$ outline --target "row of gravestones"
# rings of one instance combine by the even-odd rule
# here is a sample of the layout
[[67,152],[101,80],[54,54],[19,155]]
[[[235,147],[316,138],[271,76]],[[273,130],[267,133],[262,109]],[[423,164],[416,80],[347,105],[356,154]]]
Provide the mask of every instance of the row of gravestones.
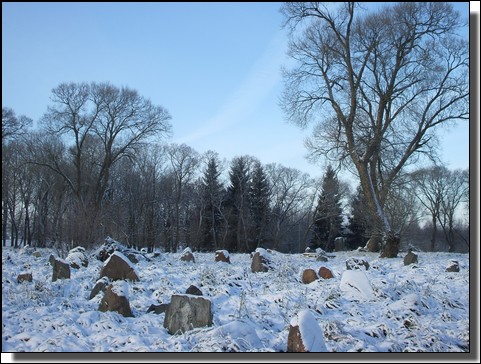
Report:
[[[66,259],[55,258],[52,254],[49,259],[53,268],[52,281],[59,279],[66,279],[70,278],[70,268],[79,269],[81,266],[88,267],[88,260],[85,253],[85,249],[81,247],[76,247],[70,251]],[[259,248],[252,255],[251,272],[265,272],[269,270],[271,264],[266,250]],[[351,258],[346,261],[346,269],[359,269],[363,264],[366,270],[369,268],[369,263],[363,259],[357,258]],[[220,261],[230,263],[230,258],[229,253],[225,250],[218,250],[215,254],[215,261]],[[410,250],[404,258],[404,265],[408,265],[418,263],[418,256]],[[318,278],[312,269],[304,272],[302,279],[303,283],[309,283]],[[190,248],[186,248],[182,254],[180,259],[184,261],[191,261],[195,262],[195,259]],[[446,268],[446,272],[459,272],[459,263],[455,260],[451,260]],[[332,278],[332,273],[326,267],[321,267],[318,273],[319,277],[326,279]],[[33,278],[31,273],[22,273],[17,278],[18,282],[26,281],[31,282]],[[100,254],[105,262],[116,250],[113,249],[104,255]],[[136,263],[138,260],[130,253],[126,256],[130,261]],[[36,251],[31,254],[37,257],[41,257],[40,252]],[[119,273],[112,272],[113,275],[118,275]],[[101,250],[104,254],[106,250]],[[321,259],[325,261],[328,259]]]
[[[269,257],[269,253],[265,249],[261,248],[257,248],[255,252],[250,254],[252,258],[251,265],[251,270],[253,273],[262,272],[267,272],[271,267],[271,261]],[[231,263],[230,258],[228,251],[224,250],[219,250],[215,252],[215,261]],[[180,260],[190,262],[195,262],[195,258],[190,248],[185,248],[180,257]]]

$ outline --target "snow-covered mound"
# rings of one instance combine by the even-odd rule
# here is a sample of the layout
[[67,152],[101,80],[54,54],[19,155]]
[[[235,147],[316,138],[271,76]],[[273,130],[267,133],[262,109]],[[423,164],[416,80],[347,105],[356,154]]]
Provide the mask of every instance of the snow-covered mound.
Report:
[[[229,253],[231,264],[216,264],[213,253],[195,253],[195,263],[180,261],[178,253],[165,253],[133,265],[141,281],[118,281],[114,290],[128,297],[133,317],[124,317],[116,312],[99,312],[99,304],[103,296],[102,292],[89,299],[104,262],[91,258],[88,266],[72,270],[70,279],[51,281],[52,267],[47,260],[52,250],[40,249],[41,257],[9,248],[2,249],[2,352],[9,352],[100,352],[119,351],[123,352],[156,351],[181,352],[286,351],[290,323],[304,309],[312,312],[310,324],[302,325],[310,333],[309,325],[320,329],[327,352],[419,352],[458,352],[469,351],[470,318],[469,313],[469,255],[442,253],[419,253],[419,264],[404,266],[402,253],[394,259],[380,259],[378,253],[358,252],[338,252],[326,262],[317,262],[316,258],[299,254],[283,254],[276,252],[264,252],[272,262],[272,269],[261,274],[251,273],[251,258],[249,254]],[[165,313],[146,312],[151,305],[168,304],[173,294],[182,294],[192,285],[199,287],[205,297],[212,302],[213,326],[194,329],[179,335],[170,335],[163,326]],[[308,285],[299,282],[298,271],[309,268],[318,270],[322,265],[331,270],[334,278],[317,280]],[[345,261],[354,255],[369,261],[369,270],[347,271]],[[21,272],[32,272],[33,282],[16,282]],[[459,263],[459,272],[445,272],[452,258]],[[87,251],[87,257],[95,253]]]
[[361,299],[370,300],[374,300],[375,298],[374,292],[365,273],[360,270],[346,270],[342,275],[340,284],[340,288],[344,295],[350,299],[354,300]]

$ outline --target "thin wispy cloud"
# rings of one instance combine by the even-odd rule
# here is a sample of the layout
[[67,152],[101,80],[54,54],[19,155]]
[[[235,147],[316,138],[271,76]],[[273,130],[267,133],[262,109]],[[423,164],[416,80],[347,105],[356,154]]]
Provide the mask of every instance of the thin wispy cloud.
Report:
[[174,142],[181,143],[190,143],[205,138],[235,125],[246,121],[255,111],[263,101],[281,81],[281,75],[280,70],[285,58],[285,39],[280,30],[273,38],[264,52],[258,59],[247,74],[244,80],[232,94],[224,105],[220,105],[216,114],[208,120],[201,122],[201,126],[187,135],[181,136]]

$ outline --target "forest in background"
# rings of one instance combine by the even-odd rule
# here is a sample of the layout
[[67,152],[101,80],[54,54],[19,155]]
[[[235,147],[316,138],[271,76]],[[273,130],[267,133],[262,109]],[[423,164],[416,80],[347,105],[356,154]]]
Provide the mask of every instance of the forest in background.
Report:
[[[2,245],[50,247],[58,247],[66,251],[75,246],[90,247],[102,243],[108,235],[131,247],[175,251],[188,246],[197,251],[210,251],[226,249],[232,252],[250,252],[261,246],[285,252],[302,252],[308,247],[333,251],[335,237],[345,237],[345,249],[352,249],[366,245],[370,235],[370,224],[361,187],[354,189],[345,181],[338,179],[336,170],[328,165],[321,180],[317,180],[299,170],[276,164],[263,164],[253,156],[239,156],[228,162],[212,150],[202,155],[187,145],[166,142],[170,129],[170,116],[164,108],[156,108],[133,90],[123,89],[107,84],[62,84],[52,92],[58,99],[41,120],[37,131],[31,128],[32,120],[24,116],[17,116],[12,109],[2,107]],[[469,170],[452,170],[435,165],[402,174],[396,181],[386,203],[386,210],[395,230],[402,234],[402,246],[428,251],[469,251]],[[103,100],[94,108],[96,98]],[[150,123],[141,122],[149,117]]]

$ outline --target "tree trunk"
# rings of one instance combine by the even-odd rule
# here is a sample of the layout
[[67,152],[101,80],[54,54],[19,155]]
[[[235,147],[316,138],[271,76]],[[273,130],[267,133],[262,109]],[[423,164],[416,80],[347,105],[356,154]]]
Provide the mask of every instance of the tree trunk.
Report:
[[376,195],[372,180],[367,165],[363,164],[358,164],[357,167],[360,177],[361,184],[365,197],[371,221],[372,229],[371,236],[366,246],[367,250],[371,252],[378,252],[381,247],[381,242],[385,234],[390,231],[390,227],[379,200],[378,196]]
[[435,214],[433,214],[432,219],[433,227],[431,241],[431,251],[433,252],[435,251],[436,239],[437,227],[436,222],[437,218]]
[[[7,229],[8,223],[7,225],[8,219],[8,205],[6,202],[3,204],[2,223],[2,239],[3,245],[5,248],[8,235],[7,233]],[[7,201],[7,199],[4,200]]]
[[382,258],[396,258],[399,251],[400,240],[400,236],[398,234],[394,234],[391,230],[384,235],[383,240],[382,248],[380,256]]

